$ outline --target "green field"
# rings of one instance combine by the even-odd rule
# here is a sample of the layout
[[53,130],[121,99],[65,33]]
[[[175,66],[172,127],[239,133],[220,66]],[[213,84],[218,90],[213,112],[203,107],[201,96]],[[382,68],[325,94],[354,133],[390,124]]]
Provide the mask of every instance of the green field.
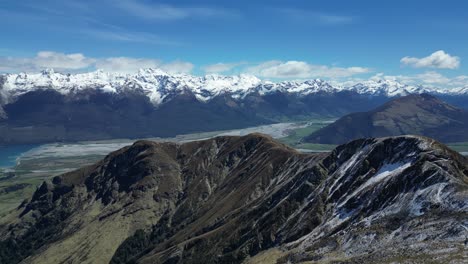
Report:
[[57,158],[42,158],[23,160],[13,170],[9,171],[0,168],[0,218],[17,207],[25,198],[30,197],[36,189],[43,181],[52,177],[63,173],[95,162],[103,157],[98,155],[89,155],[89,156]]
[[[306,127],[296,129],[289,131],[289,136],[285,137],[279,139],[281,142],[295,148],[316,151],[329,151],[334,149],[337,145],[307,143],[301,141],[303,138],[320,129],[329,124],[330,121],[321,119],[317,119],[307,123]],[[468,153],[468,142],[459,142],[455,143],[445,144],[452,149],[459,152]]]
[[35,190],[36,190],[36,186],[40,185],[45,178],[46,177],[39,177],[35,178],[15,178],[17,179],[1,182],[0,180],[0,201],[1,199],[0,208],[0,217],[4,215],[11,210],[17,207],[26,197],[30,197]]
[[454,150],[460,152],[468,152],[468,142],[460,142],[456,143],[450,143],[446,145],[448,146]]
[[327,125],[332,121],[321,119],[318,119],[308,122],[306,127],[296,129],[289,131],[289,135],[286,137],[280,138],[279,141],[290,146],[298,149],[302,149],[316,151],[329,151],[335,148],[337,145],[320,144],[308,143],[301,142],[303,138],[320,129]]

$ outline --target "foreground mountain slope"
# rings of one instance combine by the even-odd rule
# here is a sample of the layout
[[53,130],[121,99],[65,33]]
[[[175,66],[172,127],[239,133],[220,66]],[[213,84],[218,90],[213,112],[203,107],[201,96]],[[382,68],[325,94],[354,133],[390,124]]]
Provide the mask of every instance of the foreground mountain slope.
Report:
[[354,113],[345,116],[324,128],[313,133],[305,138],[303,141],[328,144],[341,144],[357,138],[372,137],[395,136],[409,134],[424,135],[445,142],[459,142],[468,141],[468,111],[457,108],[442,101],[433,96],[427,94],[411,95],[395,99],[369,112]]
[[462,262],[464,255],[468,209],[468,163],[465,158],[430,139],[419,137],[402,137],[359,140],[340,146],[330,153],[314,154],[302,154],[258,133],[242,137],[220,137],[203,141],[179,144],[142,141],[113,153],[95,165],[57,177],[41,186],[31,199],[10,216],[2,220],[0,250],[0,262],[48,263],[52,262],[85,263],[125,263],[129,262],[150,263],[237,263],[267,259],[280,263],[317,260],[324,261],[387,262],[409,259]]

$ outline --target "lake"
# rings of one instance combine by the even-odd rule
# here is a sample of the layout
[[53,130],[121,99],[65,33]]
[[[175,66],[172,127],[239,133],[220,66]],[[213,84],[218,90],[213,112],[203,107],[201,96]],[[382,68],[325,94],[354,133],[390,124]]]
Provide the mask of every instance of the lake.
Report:
[[[33,144],[27,145],[0,146],[0,168],[10,168],[15,166],[18,161],[44,158],[51,159],[94,155],[97,156],[103,156],[113,151],[132,144],[137,139],[116,139],[114,140],[107,140],[88,142],[66,143]],[[305,123],[279,123],[277,124],[272,124],[233,130],[205,132],[182,135],[170,138],[152,138],[152,140],[161,141],[184,142],[210,138],[216,136],[221,136],[233,135],[240,136],[255,132],[267,134],[275,138],[283,137],[287,135],[287,131],[305,126]]]
[[[90,142],[64,143],[54,143],[41,145],[37,144],[18,145],[10,146],[0,146],[0,168],[10,168],[15,166],[18,161],[29,160],[43,158],[52,159],[85,156],[104,156],[110,152],[131,144],[136,140],[128,139],[117,139],[115,140],[106,140]],[[279,138],[287,136],[288,132],[293,129],[304,127],[305,123],[280,123],[225,131],[218,131],[181,135],[170,138],[154,138],[151,140],[161,141],[184,142],[210,138],[216,136],[224,136],[229,135],[242,136],[250,133],[257,132],[267,134],[275,138]],[[302,152],[322,152],[322,151],[299,149],[298,150]],[[468,155],[468,152],[460,152],[464,155]]]
[[8,168],[16,166],[17,158],[20,156],[24,153],[29,151],[35,148],[41,146],[37,144],[26,144],[24,145],[0,146],[0,168]]

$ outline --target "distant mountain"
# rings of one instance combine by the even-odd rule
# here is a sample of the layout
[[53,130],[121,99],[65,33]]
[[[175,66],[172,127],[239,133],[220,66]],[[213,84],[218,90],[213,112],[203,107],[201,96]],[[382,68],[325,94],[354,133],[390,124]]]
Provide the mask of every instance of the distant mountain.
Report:
[[344,116],[333,123],[319,130],[304,138],[304,141],[311,142],[329,144],[340,144],[358,138],[393,136],[409,134],[422,135],[437,139],[445,143],[452,142],[461,142],[468,141],[468,111],[454,107],[431,95],[425,94],[414,94],[395,99],[371,111],[367,112],[355,113]]
[[41,90],[28,93],[18,98],[17,102],[4,106],[8,118],[0,122],[0,144],[34,143],[68,141],[122,138],[143,138],[155,136],[169,137],[179,134],[228,129],[271,123],[271,121],[256,116],[242,109],[234,102],[214,99],[207,103],[198,101],[192,93],[182,93],[177,95],[168,103],[155,108],[148,98],[140,94],[133,93],[113,94],[104,93],[94,90],[86,90],[76,94],[71,98],[51,90]]
[[366,263],[416,262],[461,263],[464,259],[468,213],[468,160],[431,139],[412,136],[359,140],[340,146],[330,153],[314,154],[301,154],[265,136],[253,134],[243,137],[220,137],[208,140],[181,144],[141,141],[112,153],[97,164],[56,177],[40,186],[31,198],[8,216],[0,220],[0,263],[110,263],[242,263],[245,259],[252,263],[295,263],[311,261],[331,262]]
[[376,96],[377,95],[390,97],[406,95],[416,93],[434,93],[452,95],[468,95],[468,89],[464,88],[452,89],[453,90],[432,88],[403,84],[392,80],[367,81],[347,87],[333,86],[321,79],[301,81],[285,81],[276,83],[268,81],[263,81],[254,76],[242,74],[237,76],[207,75],[202,77],[183,74],[169,74],[159,69],[141,69],[137,74],[125,74],[105,72],[101,70],[89,73],[71,74],[58,73],[51,69],[35,74],[8,74],[0,75],[1,98],[4,103],[10,103],[23,94],[37,90],[51,89],[65,95],[72,95],[84,90],[92,89],[110,93],[125,93],[130,91],[139,93],[147,96],[152,104],[159,105],[170,101],[175,95],[189,91],[194,94],[197,100],[207,102],[220,95],[227,94],[238,100],[250,94],[266,95],[280,92],[303,96],[322,92],[329,93],[336,93],[342,91],[352,91],[360,94]]
[[135,138],[159,136],[174,136],[178,134],[247,127],[286,120],[305,120],[312,117],[323,116],[337,117],[357,111],[367,111],[387,101],[393,97],[416,93],[429,92],[443,96],[446,100],[468,108],[468,89],[446,90],[407,85],[392,81],[368,81],[349,87],[333,86],[322,80],[270,82],[248,75],[231,76],[209,75],[201,77],[182,74],[169,74],[158,69],[144,69],[135,74],[123,74],[100,71],[76,74],[64,74],[48,70],[35,74],[8,74],[0,75],[0,144],[39,143],[61,141],[93,140],[119,138]]

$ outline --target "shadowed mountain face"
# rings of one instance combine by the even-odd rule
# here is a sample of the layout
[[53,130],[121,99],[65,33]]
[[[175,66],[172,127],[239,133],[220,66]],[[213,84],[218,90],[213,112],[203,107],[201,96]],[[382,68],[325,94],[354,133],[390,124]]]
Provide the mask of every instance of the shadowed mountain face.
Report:
[[218,100],[213,100],[208,103],[199,102],[191,93],[178,95],[169,102],[156,109],[146,96],[137,93],[119,94],[108,94],[91,90],[80,92],[72,98],[62,95],[55,91],[49,90],[28,93],[19,98],[16,102],[4,106],[5,118],[2,122],[2,114],[0,109],[0,144],[38,143],[64,141],[95,140],[117,138],[137,138],[157,136],[166,137],[179,134],[228,129],[252,126],[271,122],[240,109],[237,105]]
[[229,94],[220,95],[206,102],[198,100],[192,92],[187,90],[183,93],[167,95],[166,102],[157,106],[153,104],[147,96],[137,91],[128,91],[114,94],[92,89],[85,89],[66,96],[54,90],[43,89],[25,93],[12,102],[3,105],[0,97],[0,144],[14,144],[93,140],[120,138],[168,137],[181,134],[240,128],[265,124],[287,119],[304,119],[313,116],[340,116],[351,112],[368,110],[386,101],[387,97],[374,97],[370,99],[366,96],[346,91],[335,93],[320,93],[303,96],[278,92],[262,96],[257,93],[252,93],[242,99],[235,99]]
[[55,91],[49,90],[26,93],[15,102],[4,106],[6,120],[2,120],[2,115],[0,109],[0,144],[40,143],[45,142],[91,140],[118,138],[137,138],[157,136],[165,137],[185,133],[229,129],[252,126],[271,122],[240,109],[237,105],[218,100],[213,100],[208,103],[199,102],[191,93],[177,95],[170,103],[157,108],[152,104],[146,96],[137,93],[119,94],[108,94],[93,90],[84,91],[71,97],[64,96]]
[[293,263],[309,261],[344,261],[360,263],[388,263],[406,259],[423,262],[429,260],[438,262],[461,261],[464,255],[468,214],[468,160],[431,139],[419,137],[403,137],[357,140],[338,147],[332,153],[302,154],[262,135],[252,134],[244,137],[220,137],[208,140],[181,144],[141,141],[112,153],[97,164],[53,178],[51,182],[44,182],[29,201],[25,202],[14,212],[0,221],[0,263],[9,263],[162,263]]
[[411,95],[395,99],[369,112],[354,113],[345,116],[324,128],[313,133],[305,138],[304,141],[309,142],[328,144],[341,144],[357,138],[374,137],[395,136],[409,134],[422,135],[437,139],[445,143],[452,142],[459,142],[468,141],[468,112],[450,105],[430,95],[424,94],[420,95]]

